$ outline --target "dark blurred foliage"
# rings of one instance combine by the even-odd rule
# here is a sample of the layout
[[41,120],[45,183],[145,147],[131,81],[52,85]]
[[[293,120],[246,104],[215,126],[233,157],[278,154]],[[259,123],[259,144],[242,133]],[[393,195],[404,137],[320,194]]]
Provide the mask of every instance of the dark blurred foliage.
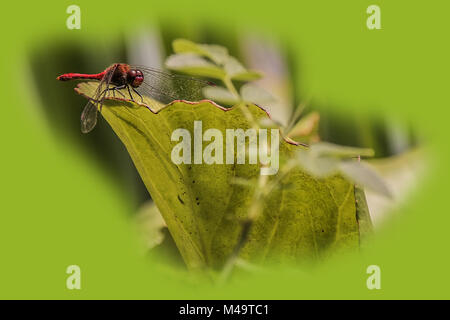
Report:
[[[127,36],[123,35],[115,35],[114,41],[107,43],[103,42],[94,48],[89,44],[78,42],[71,42],[61,39],[47,43],[31,52],[30,59],[33,79],[41,100],[41,104],[54,135],[63,140],[67,140],[85,149],[110,175],[114,177],[136,208],[150,198],[125,148],[105,121],[100,116],[97,126],[91,133],[84,135],[80,132],[80,115],[86,103],[86,99],[73,92],[76,82],[57,82],[55,78],[60,74],[69,72],[92,73],[100,72],[114,62],[127,62]],[[338,113],[339,106],[320,106],[311,101],[306,111],[318,110],[321,116],[319,129],[321,139],[339,144],[361,147],[370,147],[375,149],[377,157],[384,157],[401,152],[415,144],[415,139],[410,127],[394,134],[401,135],[392,142],[391,130],[383,117],[356,116]],[[177,38],[187,38],[196,42],[218,44],[227,47],[231,54],[240,59],[239,38],[237,32],[221,33],[209,25],[202,28],[176,28],[161,24],[159,31],[162,39],[162,50],[167,55],[172,53],[171,42]],[[286,58],[286,64],[292,67],[300,57],[294,56],[287,45],[281,48]],[[297,104],[306,97],[295,96],[293,101]],[[296,77],[291,74],[289,79],[292,83]],[[299,87],[294,82],[292,88]]]
[[68,72],[98,73],[114,62],[126,60],[123,42],[116,47],[104,48],[97,48],[91,54],[84,50],[81,43],[70,43],[62,41],[57,43],[49,43],[43,48],[38,48],[30,58],[34,82],[41,100],[41,105],[47,117],[51,129],[60,140],[67,140],[83,149],[111,175],[135,204],[136,208],[144,201],[150,198],[125,148],[106,122],[100,116],[95,130],[86,135],[82,134],[80,130],[80,116],[87,100],[74,92],[75,82],[57,82],[56,77],[61,74]]

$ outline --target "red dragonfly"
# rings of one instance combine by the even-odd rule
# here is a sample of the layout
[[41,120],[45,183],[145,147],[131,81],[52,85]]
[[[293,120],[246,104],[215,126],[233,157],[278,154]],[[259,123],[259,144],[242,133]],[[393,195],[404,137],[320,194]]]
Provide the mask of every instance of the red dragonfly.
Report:
[[[97,74],[91,74],[69,73],[58,76],[57,80],[63,81],[74,80],[92,80],[100,82],[93,97],[91,97],[81,115],[81,130],[84,134],[90,132],[95,126],[97,122],[97,112],[102,109],[103,102],[111,91],[114,98],[117,92],[125,99],[135,101],[132,91],[138,96],[142,104],[150,109],[150,107],[144,104],[143,96],[148,96],[162,103],[166,104],[172,101],[180,99],[194,101],[201,99],[202,88],[209,85],[214,85],[213,83],[185,76],[169,74],[159,70],[142,66],[133,66],[123,63],[115,63],[103,71]],[[126,88],[129,98],[121,91],[119,91]]]

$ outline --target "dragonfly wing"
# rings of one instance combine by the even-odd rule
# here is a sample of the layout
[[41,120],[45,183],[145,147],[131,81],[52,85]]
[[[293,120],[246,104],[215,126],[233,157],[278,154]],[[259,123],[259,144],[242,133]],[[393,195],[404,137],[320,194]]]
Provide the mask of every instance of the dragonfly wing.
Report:
[[[160,102],[164,104],[167,104],[175,100],[182,99],[184,98],[178,94],[174,89],[170,89],[166,86],[162,88],[158,85],[153,84],[153,85],[143,82],[139,87],[135,89],[140,94],[143,96],[147,96]],[[189,100],[189,98],[185,98],[183,99]]]
[[108,92],[109,85],[111,81],[112,76],[117,66],[113,66],[108,69],[103,78],[100,82],[98,86],[92,99],[88,101],[81,115],[81,129],[82,133],[87,133],[91,131],[95,126],[97,122],[97,113],[101,108],[103,104],[104,99]]
[[205,87],[213,85],[211,82],[206,81],[187,76],[170,74],[163,71],[143,66],[131,66],[143,72],[144,76],[144,82],[136,89],[140,94],[149,96],[163,103],[168,103],[174,100],[180,99],[193,101],[197,101],[203,99],[202,90]]
[[95,126],[97,122],[97,112],[98,108],[97,106],[97,102],[89,101],[83,111],[81,115],[81,129],[82,133],[87,133],[91,131]]

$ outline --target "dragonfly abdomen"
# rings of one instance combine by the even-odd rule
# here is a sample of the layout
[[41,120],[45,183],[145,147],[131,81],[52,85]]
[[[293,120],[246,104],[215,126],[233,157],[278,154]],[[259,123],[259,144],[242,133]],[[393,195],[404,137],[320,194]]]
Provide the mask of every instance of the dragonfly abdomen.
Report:
[[73,73],[69,73],[61,75],[57,77],[57,80],[61,81],[65,81],[81,79],[87,79],[98,80],[102,80],[105,74],[105,71],[102,72],[97,74],[89,74]]

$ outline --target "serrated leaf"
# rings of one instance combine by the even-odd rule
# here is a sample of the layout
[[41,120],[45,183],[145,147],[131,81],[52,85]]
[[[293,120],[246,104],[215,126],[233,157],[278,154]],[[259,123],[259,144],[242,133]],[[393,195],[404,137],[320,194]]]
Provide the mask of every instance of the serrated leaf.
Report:
[[[207,267],[221,268],[235,249],[243,227],[242,221],[247,218],[254,191],[250,188],[232,183],[233,179],[258,180],[260,172],[260,165],[246,164],[223,165],[219,164],[174,164],[171,159],[172,148],[179,142],[170,140],[175,129],[184,128],[193,136],[193,122],[202,120],[203,132],[211,128],[218,129],[225,136],[225,129],[250,129],[252,125],[243,114],[241,108],[224,109],[209,101],[194,103],[177,101],[155,112],[134,103],[109,98],[103,105],[102,114],[126,147],[139,173],[154,201],[157,205],[182,256],[189,268],[194,269]],[[359,238],[353,184],[338,175],[323,179],[317,179],[296,167],[280,181],[280,188],[276,188],[261,202],[262,210],[251,227],[248,239],[242,247],[239,258],[254,263],[266,261],[305,261],[309,259],[321,259],[341,248],[354,248],[358,246]],[[301,148],[281,140],[279,149],[281,158],[293,158]],[[254,105],[249,105],[247,109],[257,122],[267,117],[266,111]],[[96,83],[81,83],[77,91],[90,98],[96,90]],[[277,177],[271,175],[269,182]]]
[[264,118],[259,121],[260,128],[279,128],[280,126],[280,125],[276,123],[276,122],[269,118]]
[[205,59],[194,54],[188,53],[182,53],[169,56],[166,60],[166,66],[167,68],[175,71],[184,73],[195,76],[200,76],[213,78],[218,79],[223,79],[226,75],[223,69],[220,68]]

